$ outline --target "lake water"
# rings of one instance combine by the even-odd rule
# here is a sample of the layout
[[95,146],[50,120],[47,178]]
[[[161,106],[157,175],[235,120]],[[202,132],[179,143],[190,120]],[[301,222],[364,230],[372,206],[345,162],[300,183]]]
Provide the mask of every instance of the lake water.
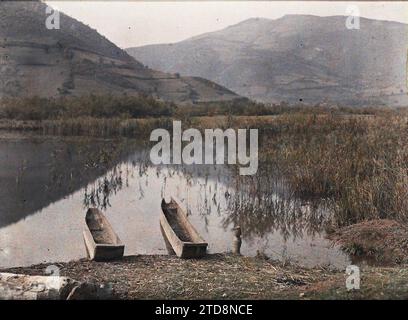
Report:
[[86,209],[91,206],[97,206],[103,210],[126,247],[125,254],[168,254],[159,227],[160,202],[162,198],[177,197],[187,210],[190,219],[204,239],[209,243],[209,252],[229,252],[232,248],[232,229],[239,224],[243,232],[242,254],[251,256],[262,253],[273,259],[294,262],[304,266],[327,266],[335,268],[343,268],[350,263],[349,258],[338,248],[325,239],[322,224],[328,213],[324,205],[314,206],[289,198],[286,185],[272,173],[258,172],[257,176],[244,178],[237,175],[237,168],[225,166],[153,166],[148,157],[149,147],[132,140],[112,140],[26,136],[3,133],[0,139],[0,240],[0,267],[25,266],[37,263],[65,261],[86,257],[82,234]]

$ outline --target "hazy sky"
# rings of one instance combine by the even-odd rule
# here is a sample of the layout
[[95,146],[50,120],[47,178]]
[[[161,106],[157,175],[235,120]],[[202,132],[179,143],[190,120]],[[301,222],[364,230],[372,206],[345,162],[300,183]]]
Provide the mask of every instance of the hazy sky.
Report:
[[287,14],[311,14],[323,16],[336,15],[346,15],[346,9],[350,4],[359,6],[361,16],[371,18],[396,21],[408,23],[408,3],[398,2],[365,2],[361,3],[343,2],[289,2],[279,1],[275,2],[269,1],[262,2],[248,1],[235,2],[231,1],[215,1],[211,2],[199,1],[160,2],[128,1],[108,1],[104,2],[98,1],[89,2],[85,1],[46,1],[50,5],[96,29],[102,34],[119,46],[123,48],[148,44],[177,42],[198,34],[218,30],[252,17],[263,17],[275,19]]

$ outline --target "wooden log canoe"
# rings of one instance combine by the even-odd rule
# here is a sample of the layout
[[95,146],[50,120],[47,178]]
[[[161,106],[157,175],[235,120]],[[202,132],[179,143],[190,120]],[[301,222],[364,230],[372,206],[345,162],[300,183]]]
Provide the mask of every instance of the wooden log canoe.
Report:
[[207,247],[208,245],[202,238],[188,219],[186,213],[182,208],[178,201],[171,197],[171,200],[168,204],[163,198],[161,206],[160,224],[165,242],[170,244],[175,254],[181,258],[198,258],[203,257],[206,253]]
[[86,214],[85,221],[85,225],[83,233],[84,241],[88,256],[91,260],[100,261],[105,261],[117,259],[123,257],[124,251],[124,245],[113,229],[109,222],[102,212],[95,208],[89,208]]

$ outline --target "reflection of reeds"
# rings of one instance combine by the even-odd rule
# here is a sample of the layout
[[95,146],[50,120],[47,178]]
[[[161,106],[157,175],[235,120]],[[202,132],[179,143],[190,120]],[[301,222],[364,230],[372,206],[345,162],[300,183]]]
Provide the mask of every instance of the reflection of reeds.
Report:
[[105,209],[111,205],[109,199],[113,195],[122,188],[123,184],[122,175],[122,171],[118,170],[118,167],[114,167],[105,177],[99,179],[90,186],[85,187],[84,204],[85,207],[97,207]]
[[[123,151],[122,147],[125,147],[128,157],[123,158],[123,157],[114,156],[102,148],[98,150],[99,156],[97,162],[92,161],[91,166],[94,166],[100,169],[101,165],[105,170],[105,174],[92,183],[86,186],[84,193],[83,203],[84,207],[97,207],[101,209],[105,209],[111,205],[110,198],[123,188],[129,186],[129,177],[134,177],[135,170],[138,170],[138,176],[140,177],[145,176],[149,165],[147,161],[147,153],[142,151],[137,161],[128,158],[132,153],[132,144],[136,141],[127,141],[121,143],[121,147],[119,149],[117,144],[114,148],[118,148],[116,151]],[[142,186],[139,183],[139,196],[143,197],[144,193]]]
[[224,227],[233,226],[241,226],[244,238],[248,240],[254,237],[264,235],[275,231],[279,231],[285,239],[292,237],[302,237],[304,233],[311,235],[321,232],[329,215],[323,204],[315,202],[306,204],[292,194],[283,181],[271,172],[267,173],[263,171],[260,174],[253,177],[247,177],[237,176],[232,194],[225,194],[226,201],[229,214],[225,215],[223,221]]

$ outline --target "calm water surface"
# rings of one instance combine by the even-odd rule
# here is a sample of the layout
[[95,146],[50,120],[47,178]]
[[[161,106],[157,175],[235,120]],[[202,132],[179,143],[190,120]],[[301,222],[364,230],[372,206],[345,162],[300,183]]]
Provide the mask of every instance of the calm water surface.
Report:
[[313,206],[289,197],[290,191],[273,173],[258,172],[257,176],[244,178],[237,175],[237,168],[224,166],[152,166],[148,157],[149,147],[135,141],[73,138],[51,138],[19,136],[4,133],[0,140],[0,240],[0,267],[23,266],[43,262],[66,261],[86,257],[82,236],[85,211],[90,206],[97,206],[104,210],[111,223],[126,246],[125,254],[168,254],[159,227],[160,202],[163,197],[176,196],[188,211],[190,220],[209,244],[209,252],[229,252],[232,247],[232,228],[240,224],[243,231],[242,254],[251,256],[262,253],[274,259],[294,262],[306,266],[320,265],[343,268],[350,263],[349,258],[324,238],[323,223],[329,214],[322,204]]

